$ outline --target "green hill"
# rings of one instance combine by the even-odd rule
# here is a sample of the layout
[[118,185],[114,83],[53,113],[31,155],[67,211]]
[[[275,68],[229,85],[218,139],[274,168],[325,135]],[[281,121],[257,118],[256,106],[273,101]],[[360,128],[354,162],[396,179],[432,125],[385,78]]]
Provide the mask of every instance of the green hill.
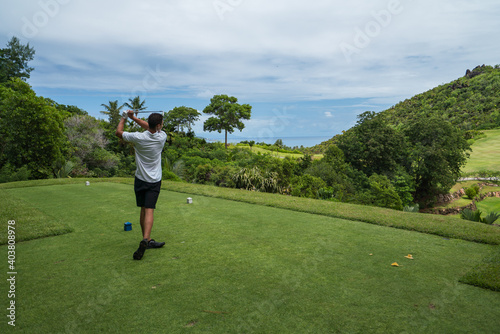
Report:
[[465,76],[446,84],[434,88],[428,91],[401,102],[381,113],[391,123],[396,125],[410,121],[415,118],[430,115],[439,115],[458,127],[465,130],[474,130],[491,129],[500,126],[500,65],[494,67],[482,65],[475,68],[471,71],[467,70]]
[[[476,130],[493,129],[500,126],[500,65],[492,66],[481,65],[472,70],[467,70],[464,76],[449,83],[444,84],[405,100],[386,110],[379,113],[385,117],[388,122],[396,126],[418,118],[433,115],[439,115],[461,129],[466,130]],[[315,146],[305,149],[303,153],[312,154],[324,153],[327,147],[336,142],[334,137]]]

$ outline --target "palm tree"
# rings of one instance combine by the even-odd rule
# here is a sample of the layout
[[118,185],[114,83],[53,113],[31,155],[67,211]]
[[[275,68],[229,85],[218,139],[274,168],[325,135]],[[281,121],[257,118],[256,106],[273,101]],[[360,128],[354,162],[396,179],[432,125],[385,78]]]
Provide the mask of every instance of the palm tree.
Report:
[[134,99],[129,98],[130,103],[126,102],[127,103],[123,104],[132,110],[137,112],[138,111],[144,110],[148,107],[145,106],[145,100],[141,101],[140,96],[136,96]]
[[[140,96],[137,96],[133,98],[129,98],[130,103],[126,102],[124,105],[136,112],[135,114],[137,117],[137,112],[143,110],[147,108],[145,105],[146,100],[141,101]],[[136,128],[137,124],[130,120],[129,124],[130,128]]]
[[104,104],[100,104],[107,110],[105,111],[101,111],[102,114],[108,115],[108,117],[111,130],[112,129],[116,128],[120,120],[121,116],[121,110],[124,106],[124,103],[120,106],[118,106],[118,100],[114,100],[116,101],[109,101],[109,105]]

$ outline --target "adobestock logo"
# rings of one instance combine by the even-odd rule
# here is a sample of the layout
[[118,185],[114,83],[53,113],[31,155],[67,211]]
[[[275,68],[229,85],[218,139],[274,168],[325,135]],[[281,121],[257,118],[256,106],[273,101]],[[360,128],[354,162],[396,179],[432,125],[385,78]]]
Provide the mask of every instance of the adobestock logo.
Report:
[[43,28],[49,24],[51,18],[53,18],[59,14],[61,5],[66,5],[72,0],[40,0],[38,3],[41,9],[34,14],[31,20],[24,16],[22,18],[23,23],[24,23],[21,31],[24,37],[29,39],[35,37],[39,32]]
[[221,21],[223,21],[226,12],[231,12],[236,8],[242,4],[244,0],[217,0],[213,2],[213,6],[215,10]]
[[348,63],[351,63],[353,55],[360,54],[362,50],[368,47],[373,39],[379,36],[384,28],[388,27],[391,23],[394,16],[399,15],[403,12],[403,7],[400,0],[390,0],[386,8],[379,11],[372,11],[370,16],[374,19],[367,22],[361,29],[359,26],[355,28],[355,34],[352,43],[342,42],[339,46],[344,56]]

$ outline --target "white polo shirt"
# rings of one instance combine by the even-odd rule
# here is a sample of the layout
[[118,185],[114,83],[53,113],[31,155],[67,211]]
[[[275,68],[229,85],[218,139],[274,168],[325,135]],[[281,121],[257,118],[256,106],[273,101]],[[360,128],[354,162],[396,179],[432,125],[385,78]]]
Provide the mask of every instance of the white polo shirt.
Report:
[[136,171],[135,176],[139,179],[146,182],[153,183],[161,181],[162,176],[161,159],[161,154],[168,135],[163,131],[152,133],[147,130],[143,132],[123,132],[122,136],[125,141],[133,143],[135,149]]

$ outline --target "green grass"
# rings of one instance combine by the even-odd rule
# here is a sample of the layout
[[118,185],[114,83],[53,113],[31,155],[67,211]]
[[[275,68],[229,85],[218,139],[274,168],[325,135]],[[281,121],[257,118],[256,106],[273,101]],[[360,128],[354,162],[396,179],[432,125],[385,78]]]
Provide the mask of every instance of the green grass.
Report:
[[485,258],[480,264],[475,267],[463,277],[461,278],[461,282],[496,291],[500,291],[500,248],[497,248],[493,253]]
[[[477,208],[483,212],[483,214],[486,214],[490,212],[500,212],[500,199],[498,198],[487,198],[482,201],[476,203]],[[500,221],[496,221],[495,224],[500,224]]]
[[484,131],[487,137],[479,139],[473,143],[470,158],[462,172],[469,173],[489,170],[500,171],[500,129],[496,129],[494,130],[488,130]]
[[165,182],[166,189],[182,192],[191,193],[268,206],[350,220],[426,233],[439,235],[444,237],[500,245],[500,229],[494,226],[456,219],[446,216],[414,213],[410,213],[382,208],[326,201],[256,192],[250,192],[243,190],[200,185],[171,182]]
[[[17,242],[35,239],[50,236],[60,235],[73,231],[68,225],[58,219],[47,214],[32,206],[28,203],[20,199],[10,196],[6,190],[0,190],[0,198],[3,198],[0,202],[0,220],[5,226],[4,232],[7,230],[7,222],[12,220],[16,223],[12,225],[15,229]],[[0,245],[6,244],[8,240],[8,233],[0,233]]]
[[[255,153],[268,154],[274,157],[279,158],[283,158],[281,159],[288,157],[292,159],[298,159],[304,156],[303,154],[293,153],[286,153],[269,150],[264,148],[260,147],[253,146],[251,149],[249,145],[239,145],[237,146],[232,146],[230,147],[234,147],[250,149]],[[317,154],[313,155],[313,159],[321,159],[324,155]]]
[[[212,187],[187,187],[184,191],[202,189],[220,197],[234,197],[242,202],[204,196],[196,192],[184,193],[163,190],[158,203],[153,238],[168,241],[163,249],[148,250],[140,262],[131,259],[141,237],[132,185],[122,183],[94,182],[88,187],[71,179],[66,185],[51,184],[59,181],[48,180],[17,189],[12,184],[2,192],[22,206],[35,208],[43,216],[67,224],[74,232],[65,235],[22,242],[17,245],[16,330],[23,333],[94,332],[119,333],[156,332],[177,333],[492,333],[500,326],[500,299],[497,292],[459,283],[459,279],[499,247],[348,220],[243,202],[239,197],[247,193],[249,202],[275,199],[282,205],[290,200],[295,210],[313,203],[309,201],[293,201],[289,197],[240,191],[215,193]],[[388,210],[378,212],[367,208],[366,215],[394,219],[405,214]],[[350,215],[364,207],[351,207],[325,202]],[[122,224],[127,221],[133,222],[133,231],[124,233]],[[420,220],[431,215],[413,214],[412,219]],[[0,332],[8,333],[5,319],[0,326]],[[6,280],[2,280],[1,291],[8,291]],[[185,204],[188,196],[193,197],[193,204]],[[6,254],[6,246],[1,246],[2,254]],[[164,183],[173,190],[174,183]],[[414,260],[403,257],[410,253]],[[397,261],[401,267],[390,266]]]

